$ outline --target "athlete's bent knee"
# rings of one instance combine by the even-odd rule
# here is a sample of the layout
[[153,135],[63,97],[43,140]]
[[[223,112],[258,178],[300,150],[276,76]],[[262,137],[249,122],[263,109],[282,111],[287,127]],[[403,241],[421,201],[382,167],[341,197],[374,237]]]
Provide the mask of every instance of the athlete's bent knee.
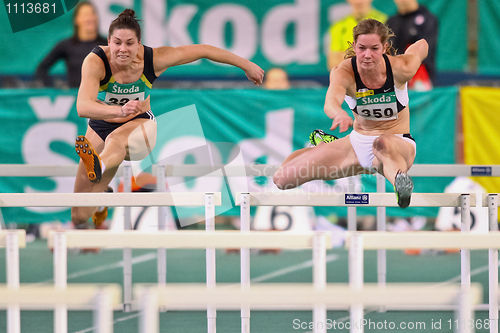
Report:
[[78,225],[82,225],[86,224],[89,218],[89,217],[85,209],[83,209],[80,207],[72,207],[71,210],[71,219],[72,223],[76,226]]
[[386,152],[390,150],[391,144],[390,139],[388,135],[381,135],[374,140],[373,144],[373,148],[375,151],[382,152]]
[[284,186],[284,181],[283,183],[284,177],[282,177],[282,172],[283,171],[279,170],[273,175],[273,181],[274,183],[278,188],[282,190]]
[[297,185],[290,181],[290,179],[284,174],[284,170],[283,169],[279,169],[273,176],[273,180],[274,184],[279,188],[277,189],[283,190],[290,189],[296,187]]

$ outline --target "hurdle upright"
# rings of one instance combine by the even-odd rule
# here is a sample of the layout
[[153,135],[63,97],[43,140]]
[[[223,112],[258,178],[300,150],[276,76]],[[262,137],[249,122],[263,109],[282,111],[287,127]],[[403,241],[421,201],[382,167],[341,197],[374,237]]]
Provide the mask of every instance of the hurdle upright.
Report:
[[[309,193],[296,190],[285,192],[256,192],[243,194],[247,196],[248,206],[297,206],[340,206],[353,207],[360,206],[383,207],[397,207],[397,203],[396,196],[392,193]],[[461,207],[464,212],[462,216],[466,224],[469,210],[471,204],[475,204],[475,198],[470,198],[470,194],[452,193],[414,193],[412,196],[411,206],[432,207]],[[363,281],[359,279],[359,275],[362,274],[362,268],[358,265],[354,265],[350,270],[351,277],[350,281],[352,288],[359,289]],[[470,285],[470,277],[467,283],[466,277],[470,275],[470,263],[467,255],[462,255],[462,285],[466,286]],[[353,322],[362,318],[363,308],[361,304],[355,304],[352,309],[351,314],[351,319]],[[250,215],[249,207],[244,210],[242,205],[241,213],[242,229],[245,228],[244,223],[250,220]],[[358,257],[363,254],[359,251],[350,255],[350,257]],[[363,332],[354,328],[353,332]],[[242,252],[242,263],[244,261]],[[319,285],[322,283],[314,281]],[[245,202],[242,197],[241,202]]]
[[[488,249],[489,264],[489,310],[490,332],[498,332],[499,327],[498,323],[499,315],[498,294],[499,290],[498,283],[499,282],[498,277],[499,262],[498,257],[498,249],[494,248]],[[488,194],[485,198],[487,202],[483,202],[488,206],[488,215],[490,232],[499,232],[498,223],[498,194]]]
[[[20,286],[19,267],[19,248],[24,248],[26,245],[25,230],[6,230],[4,231],[0,230],[0,247],[5,247],[6,257],[6,277],[8,290],[18,290]],[[7,308],[7,331],[10,333],[20,333],[20,309],[18,305],[9,305]]]
[[[107,206],[114,207],[121,206],[125,207],[140,206],[205,206],[205,193],[196,193],[184,192],[182,193],[4,193],[0,194],[0,207],[71,207],[75,206],[86,207]],[[55,260],[54,277],[56,285],[61,288],[65,288],[66,284],[67,261],[66,256],[66,246],[64,233],[56,233],[56,238],[53,243],[56,247],[54,252]],[[125,301],[131,300],[132,290],[131,283],[126,283],[126,279],[131,279],[131,270],[129,275],[124,275],[124,287],[123,294],[124,300],[124,311],[131,308]],[[67,320],[67,313],[62,306],[55,313],[55,321],[60,322]],[[217,194],[213,204],[220,205],[220,193]],[[124,248],[128,248],[125,244]]]
[[[414,164],[407,173],[413,177],[461,177],[481,176],[494,177],[500,177],[500,165],[477,165],[455,164]],[[386,280],[386,249],[379,249],[377,252],[377,260],[378,282],[380,285],[384,285]],[[377,231],[386,231],[386,207],[377,207]],[[376,176],[376,181],[377,193],[385,193],[386,178],[377,173]],[[467,251],[465,251],[463,255],[466,262]],[[487,203],[482,205],[486,207]]]
[[[326,233],[316,233],[312,244],[313,252],[313,282],[315,290],[323,290],[326,285],[326,249],[331,247],[331,243],[327,244]],[[272,197],[277,198],[269,193],[264,193],[255,192],[251,193],[241,193],[237,196],[236,205],[240,205],[241,219],[241,233],[250,233],[250,207],[260,205],[283,205],[274,203],[267,195],[263,201],[258,199],[259,194],[268,194]],[[249,248],[242,248],[240,253],[241,267],[241,289],[244,290],[250,288],[250,253]],[[241,311],[241,333],[250,333],[250,309],[248,305],[243,305]],[[326,305],[321,304],[314,304],[313,315],[313,322],[326,322]],[[325,332],[326,328],[315,325],[314,333]],[[295,205],[289,203],[288,205]],[[274,193],[275,195],[280,193]]]

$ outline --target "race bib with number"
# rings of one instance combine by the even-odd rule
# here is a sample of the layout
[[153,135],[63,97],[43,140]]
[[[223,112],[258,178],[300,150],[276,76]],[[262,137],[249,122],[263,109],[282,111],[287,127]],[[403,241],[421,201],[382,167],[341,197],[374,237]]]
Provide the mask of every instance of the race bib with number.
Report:
[[357,111],[358,115],[366,119],[377,121],[393,120],[398,118],[397,100],[395,92],[393,91],[385,93],[373,94],[373,89],[368,91],[360,92],[356,93],[357,107]]
[[133,100],[144,100],[144,92],[142,92],[131,94],[116,94],[108,92],[106,92],[104,102],[108,104],[115,105],[125,105],[128,101]]

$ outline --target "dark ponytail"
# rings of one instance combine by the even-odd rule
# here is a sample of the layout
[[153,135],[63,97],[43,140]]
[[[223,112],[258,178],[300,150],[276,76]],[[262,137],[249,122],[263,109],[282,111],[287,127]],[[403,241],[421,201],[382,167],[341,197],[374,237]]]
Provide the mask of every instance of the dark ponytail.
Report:
[[112,22],[109,28],[108,35],[110,38],[115,29],[128,29],[133,30],[136,34],[138,41],[141,41],[141,29],[139,24],[139,20],[135,17],[135,11],[131,9],[126,9],[120,13],[118,17],[114,20]]

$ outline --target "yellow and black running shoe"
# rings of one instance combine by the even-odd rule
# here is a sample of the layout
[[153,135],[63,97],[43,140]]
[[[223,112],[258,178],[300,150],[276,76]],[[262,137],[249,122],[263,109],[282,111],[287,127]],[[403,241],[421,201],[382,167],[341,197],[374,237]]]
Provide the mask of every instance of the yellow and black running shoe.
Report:
[[321,130],[317,129],[313,131],[312,131],[310,135],[309,136],[310,143],[315,146],[322,142],[327,143],[329,143],[333,141],[338,139],[339,138],[333,135],[329,134],[328,134]]
[[78,136],[75,142],[75,150],[76,152],[83,162],[87,172],[88,179],[93,183],[97,183],[101,180],[102,174],[101,162],[99,157],[93,148],[90,142],[83,136]]
[[[94,225],[95,229],[108,229],[108,228],[105,223],[106,219],[108,215],[108,207],[99,207],[93,214],[91,218]],[[113,191],[113,187],[112,189],[109,185],[105,191],[107,193],[112,193]]]

